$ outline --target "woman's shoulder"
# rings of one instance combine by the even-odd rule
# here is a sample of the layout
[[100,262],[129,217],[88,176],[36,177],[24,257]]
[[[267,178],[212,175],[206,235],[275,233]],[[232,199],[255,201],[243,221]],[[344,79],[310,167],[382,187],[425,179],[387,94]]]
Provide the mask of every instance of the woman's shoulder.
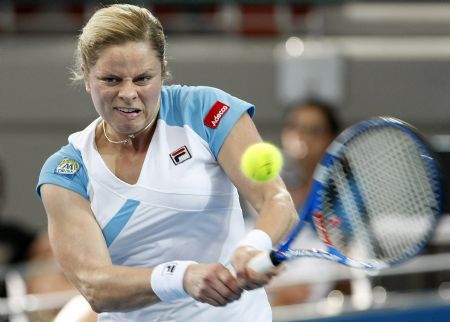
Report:
[[224,91],[218,88],[210,86],[200,85],[192,86],[194,85],[184,85],[175,84],[171,85],[164,85],[162,91],[163,95],[166,95],[173,98],[179,98],[184,99],[188,97],[190,98],[201,97],[207,97],[211,95],[222,95],[226,94]]

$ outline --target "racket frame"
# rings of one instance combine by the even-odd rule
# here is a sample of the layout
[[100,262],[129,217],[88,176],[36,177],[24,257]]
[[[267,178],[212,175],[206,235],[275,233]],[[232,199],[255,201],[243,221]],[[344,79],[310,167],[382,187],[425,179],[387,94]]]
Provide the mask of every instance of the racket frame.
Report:
[[[400,130],[413,139],[420,151],[427,168],[432,174],[437,183],[436,188],[433,192],[438,197],[438,209],[434,210],[435,215],[432,227],[436,226],[437,220],[442,211],[442,198],[441,189],[442,185],[439,167],[436,161],[433,150],[427,142],[416,129],[407,123],[392,117],[378,117],[360,122],[348,128],[337,137],[326,150],[325,154],[320,163],[316,168],[310,192],[299,215],[299,221],[287,236],[287,238],[279,245],[278,250],[272,250],[269,256],[273,265],[276,266],[283,262],[292,258],[305,257],[311,257],[324,259],[336,262],[354,268],[369,270],[381,270],[398,264],[405,261],[410,258],[415,256],[422,250],[426,243],[419,244],[417,248],[406,254],[401,260],[390,263],[365,263],[351,259],[346,256],[330,243],[318,232],[319,236],[326,246],[326,250],[318,249],[290,249],[290,246],[302,229],[307,221],[311,221],[313,214],[318,211],[322,211],[322,199],[321,195],[326,187],[327,171],[342,154],[340,152],[343,145],[344,145],[360,133],[376,127],[387,126],[395,128]],[[429,240],[435,229],[430,229],[424,240]]]

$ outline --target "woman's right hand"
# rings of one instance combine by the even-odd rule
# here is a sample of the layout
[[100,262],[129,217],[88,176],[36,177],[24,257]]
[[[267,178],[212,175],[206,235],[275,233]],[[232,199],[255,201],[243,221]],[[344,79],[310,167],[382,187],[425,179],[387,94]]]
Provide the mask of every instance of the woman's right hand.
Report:
[[224,266],[221,264],[215,263],[213,264],[193,264],[188,267],[184,275],[183,284],[186,292],[197,301],[215,306],[224,306],[234,301],[239,299],[243,290],[240,288],[236,279],[230,271]]

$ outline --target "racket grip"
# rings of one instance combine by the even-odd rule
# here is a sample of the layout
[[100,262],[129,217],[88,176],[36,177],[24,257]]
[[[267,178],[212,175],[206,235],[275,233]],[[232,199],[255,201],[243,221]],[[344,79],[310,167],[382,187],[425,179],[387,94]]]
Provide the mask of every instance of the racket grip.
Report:
[[252,259],[250,261],[247,267],[259,273],[263,274],[267,272],[271,269],[277,266],[281,263],[274,255],[274,251],[269,251],[271,252],[264,252],[259,254]]

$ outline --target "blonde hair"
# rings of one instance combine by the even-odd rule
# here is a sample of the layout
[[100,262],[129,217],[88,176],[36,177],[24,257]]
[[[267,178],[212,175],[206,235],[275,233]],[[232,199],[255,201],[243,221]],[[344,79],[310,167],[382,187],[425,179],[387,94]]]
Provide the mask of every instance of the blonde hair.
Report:
[[116,4],[97,10],[92,16],[82,30],[78,40],[78,44],[75,56],[75,66],[72,71],[73,75],[72,80],[83,80],[83,74],[80,67],[82,63],[88,69],[95,65],[99,57],[101,51],[111,45],[120,45],[130,41],[137,42],[149,42],[152,47],[156,52],[161,63],[162,78],[165,80],[169,78],[169,73],[167,69],[167,62],[165,54],[166,48],[166,40],[162,25],[157,18],[153,16],[151,12],[145,8],[127,4]]

